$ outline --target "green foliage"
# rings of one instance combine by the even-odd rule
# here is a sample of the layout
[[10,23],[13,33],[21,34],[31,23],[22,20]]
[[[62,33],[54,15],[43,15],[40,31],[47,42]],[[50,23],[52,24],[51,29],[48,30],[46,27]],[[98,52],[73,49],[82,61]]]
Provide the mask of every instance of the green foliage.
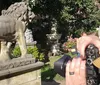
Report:
[[19,47],[17,46],[16,46],[12,53],[13,56],[16,57],[17,57],[21,56],[21,52]]
[[[27,48],[28,54],[32,54],[34,58],[35,58],[40,61],[44,60],[44,54],[39,52],[39,51],[36,45],[33,46],[35,47],[29,47]],[[12,54],[14,57],[18,57],[21,56],[21,52],[19,47],[17,46],[16,46],[12,53]]]
[[36,59],[40,61],[44,60],[44,54],[39,52],[39,50],[36,45],[32,48],[33,47],[28,47],[27,49],[29,54],[32,54]]
[[[78,30],[82,30],[86,32],[86,31],[88,32],[92,30],[93,30],[100,25],[100,17],[99,19],[100,12],[96,5],[94,3],[96,2],[93,0],[35,0],[35,5],[33,6],[32,7],[33,12],[34,11],[38,18],[35,22],[37,27],[44,28],[42,31],[44,31],[45,28],[46,30],[47,31],[49,31],[44,33],[46,33],[50,32],[50,28],[54,18],[57,22],[57,31],[62,34],[63,37],[66,37],[66,35],[70,35],[73,34],[74,36],[79,35],[80,35],[80,31],[76,31]],[[31,4],[32,6],[32,2]],[[46,29],[48,28],[48,30]]]
[[44,60],[44,54],[42,53],[40,53],[39,58],[40,61]]
[[36,58],[40,57],[39,56],[39,52],[37,47],[35,45],[32,49],[32,47],[28,47],[27,50],[29,54],[31,54]]
[[[76,30],[79,30],[88,31],[88,32],[95,29],[95,27],[99,26],[100,24],[99,19],[97,15],[99,15],[100,13],[98,9],[94,4],[95,2],[92,0],[60,0],[63,2],[64,6],[62,11],[61,12],[61,16],[63,16],[59,19],[61,19],[60,24],[61,22],[63,26],[64,25],[67,29],[65,30],[69,30],[66,32],[70,35],[71,34],[77,34],[77,32],[79,36],[80,31],[79,32]],[[66,22],[67,24],[67,25],[65,24]]]

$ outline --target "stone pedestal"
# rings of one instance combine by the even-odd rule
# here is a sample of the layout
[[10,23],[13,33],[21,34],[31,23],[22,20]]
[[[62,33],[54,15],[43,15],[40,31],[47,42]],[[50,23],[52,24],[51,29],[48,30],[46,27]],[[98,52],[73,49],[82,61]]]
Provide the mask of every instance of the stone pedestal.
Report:
[[[1,69],[0,72],[0,85],[41,85],[41,68],[44,64],[41,62],[33,62],[35,61],[30,58],[31,59],[28,58],[27,58],[20,60],[21,59],[17,59],[10,61],[12,62],[4,62],[6,63],[5,66],[2,62],[0,67],[2,68],[6,68],[5,69]],[[15,67],[15,62],[17,64]],[[23,65],[22,63],[23,61]]]
[[11,75],[6,76],[2,79],[0,81],[0,85],[41,85],[41,70],[39,69],[37,70],[36,70],[24,73],[13,76]]

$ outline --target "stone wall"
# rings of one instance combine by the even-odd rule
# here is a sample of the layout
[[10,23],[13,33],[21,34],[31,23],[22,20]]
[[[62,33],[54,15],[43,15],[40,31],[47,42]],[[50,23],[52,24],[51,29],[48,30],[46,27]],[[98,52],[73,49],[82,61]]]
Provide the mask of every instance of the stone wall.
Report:
[[3,78],[1,78],[0,83],[0,85],[41,85],[41,70],[39,69],[32,71],[20,74],[14,76],[10,75],[6,76]]

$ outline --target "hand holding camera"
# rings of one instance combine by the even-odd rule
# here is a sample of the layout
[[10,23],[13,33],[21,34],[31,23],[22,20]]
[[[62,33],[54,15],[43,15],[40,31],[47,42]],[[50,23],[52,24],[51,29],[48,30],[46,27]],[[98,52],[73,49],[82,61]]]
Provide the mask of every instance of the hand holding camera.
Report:
[[97,63],[100,62],[99,55],[100,42],[98,38],[98,37],[91,35],[88,36],[84,36],[80,38],[79,39],[77,43],[77,48],[81,55],[80,58],[76,58],[72,59],[70,56],[66,55],[65,54],[62,58],[55,62],[54,67],[55,71],[61,75],[61,76],[66,77],[66,85],[99,85],[98,82],[99,84],[98,79],[98,75],[99,73],[98,68],[95,67],[100,67],[100,64]]

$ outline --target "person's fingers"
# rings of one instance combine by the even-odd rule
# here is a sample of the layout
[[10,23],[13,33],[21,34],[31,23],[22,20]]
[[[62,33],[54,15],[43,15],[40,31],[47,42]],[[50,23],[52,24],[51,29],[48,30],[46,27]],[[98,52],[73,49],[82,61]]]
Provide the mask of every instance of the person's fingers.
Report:
[[[82,58],[86,57],[85,56],[85,49],[88,44],[85,42],[81,42],[80,45],[82,46],[79,47],[79,51],[81,55]],[[84,44],[83,45],[83,43],[84,43]]]
[[84,36],[80,38],[79,39],[77,42],[77,48],[80,53],[82,58],[86,57],[85,56],[85,49],[88,44],[93,43],[91,41],[92,39],[91,38],[87,36]]
[[[85,45],[86,47],[84,40],[85,42],[85,38],[83,37],[82,37],[78,39],[77,42],[77,49],[81,55],[82,56],[84,57],[84,53]],[[86,42],[86,44],[87,44],[87,43]],[[81,45],[81,46],[80,47],[80,45]]]
[[99,50],[100,52],[100,40],[97,40],[93,41],[93,43]]
[[75,63],[76,63],[75,66],[75,74],[78,75],[80,74],[80,70],[81,60],[82,62],[81,58],[78,58]]
[[81,61],[80,70],[80,77],[86,78],[86,61],[84,60],[85,61]]
[[66,75],[64,76],[69,77],[69,73],[70,63],[72,62],[68,61],[68,63],[66,65]]
[[[82,84],[86,85],[86,82],[85,71],[84,67],[85,69],[85,63],[87,62],[81,60],[83,59],[80,58],[74,58],[73,60],[68,62],[66,65],[66,85],[75,85],[73,84],[78,85],[82,85],[80,84],[84,85]],[[73,75],[69,75],[69,72],[75,72],[74,77]],[[77,78],[76,79],[76,77],[77,77]]]
[[75,59],[74,57],[70,65],[69,72],[74,72],[75,68],[76,61],[76,57]]
[[70,64],[71,62],[69,60],[66,66],[66,71],[65,75],[66,79],[66,85],[70,85],[71,81],[69,73]]

